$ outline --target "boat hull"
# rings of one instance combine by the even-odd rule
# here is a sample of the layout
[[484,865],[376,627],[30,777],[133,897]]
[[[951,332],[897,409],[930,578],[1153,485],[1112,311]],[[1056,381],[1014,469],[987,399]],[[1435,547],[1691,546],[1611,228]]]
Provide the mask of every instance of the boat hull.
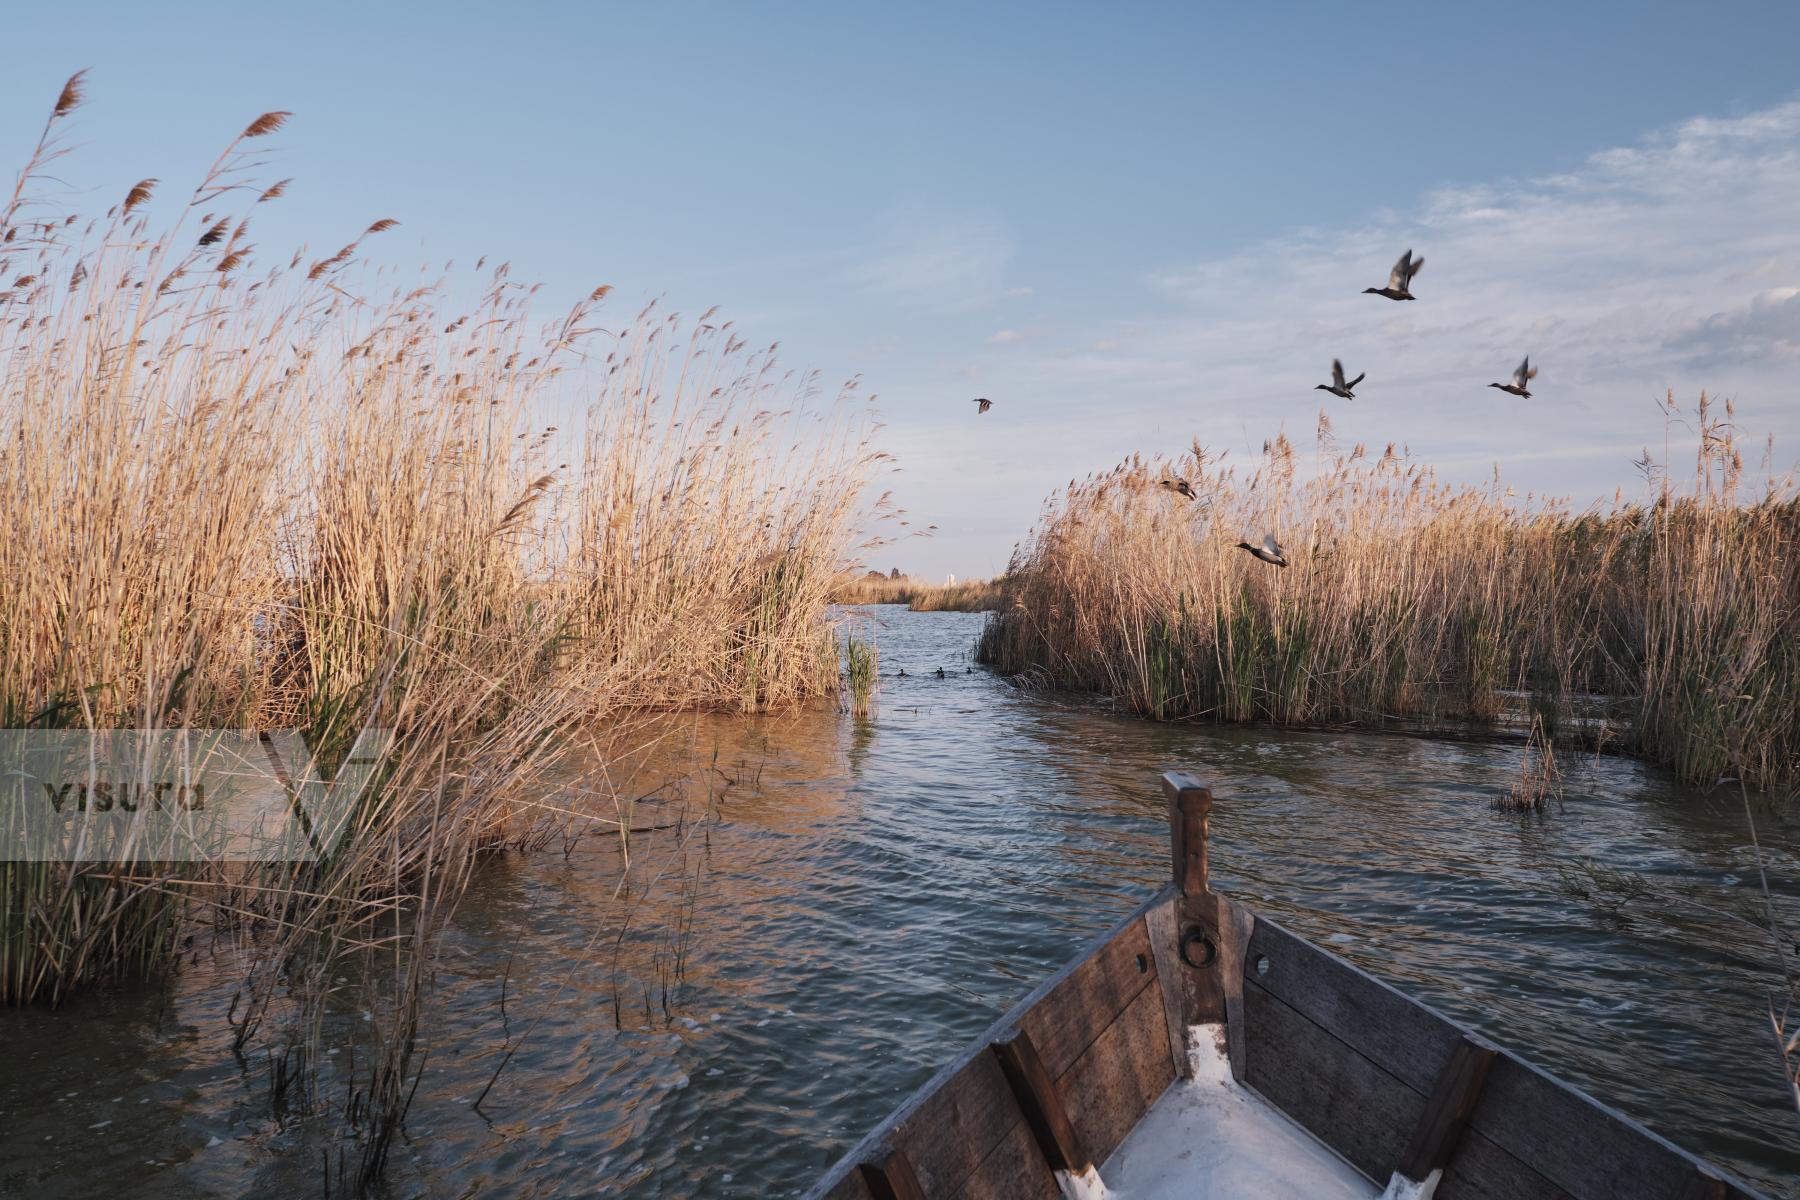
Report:
[[1206,835],[1212,795],[1190,775],[1170,774],[1163,779],[1170,803],[1173,880],[1007,1012],[849,1152],[808,1194],[814,1200],[1008,1200],[1064,1196],[1095,1200],[1117,1186],[1132,1196],[1367,1196],[1557,1200],[1718,1200],[1759,1195],[1746,1184],[1209,886]]

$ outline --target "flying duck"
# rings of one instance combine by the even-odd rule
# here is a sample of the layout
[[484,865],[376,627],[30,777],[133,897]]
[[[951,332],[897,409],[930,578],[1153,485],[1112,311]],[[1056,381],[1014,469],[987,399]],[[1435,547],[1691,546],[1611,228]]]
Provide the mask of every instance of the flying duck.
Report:
[[1261,561],[1284,568],[1290,565],[1274,535],[1270,532],[1264,539],[1260,546],[1253,546],[1246,542],[1237,543],[1237,548],[1242,548]]
[[1190,500],[1197,499],[1197,493],[1184,478],[1175,477],[1162,480],[1160,486],[1176,492]]
[[1364,288],[1364,294],[1374,294],[1398,301],[1410,301],[1417,298],[1410,292],[1410,281],[1423,267],[1424,257],[1414,259],[1412,251],[1408,249],[1392,268],[1387,286],[1383,288]]
[[978,406],[978,415],[987,413],[992,406],[992,401],[985,398],[977,398],[972,401]]
[[1514,372],[1510,383],[1504,384],[1496,382],[1487,385],[1523,398],[1530,398],[1531,394],[1528,389],[1528,382],[1538,374],[1537,368],[1530,367],[1528,355]]
[[1353,390],[1366,376],[1366,372],[1347,382],[1341,362],[1335,358],[1332,363],[1332,383],[1328,385],[1316,385],[1315,390],[1325,390],[1335,395],[1348,400],[1354,400]]

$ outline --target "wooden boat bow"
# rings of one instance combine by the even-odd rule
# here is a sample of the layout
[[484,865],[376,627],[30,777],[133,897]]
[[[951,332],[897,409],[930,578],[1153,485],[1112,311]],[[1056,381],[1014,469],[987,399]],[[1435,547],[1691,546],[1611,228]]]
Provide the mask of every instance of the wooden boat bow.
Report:
[[1171,881],[1011,1009],[860,1142],[808,1193],[811,1200],[1104,1200],[1116,1187],[1131,1200],[1160,1196],[1359,1196],[1411,1200],[1518,1197],[1533,1200],[1719,1200],[1758,1197],[1746,1184],[1209,886],[1210,791],[1193,775],[1173,771],[1162,778],[1170,807]]

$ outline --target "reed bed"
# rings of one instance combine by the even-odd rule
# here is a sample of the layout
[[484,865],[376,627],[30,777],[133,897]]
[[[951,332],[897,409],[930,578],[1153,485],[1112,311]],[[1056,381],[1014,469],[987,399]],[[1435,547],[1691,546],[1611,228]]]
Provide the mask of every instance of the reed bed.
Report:
[[[335,252],[266,256],[255,243],[255,214],[287,187],[257,179],[250,151],[287,120],[275,112],[251,122],[186,197],[145,179],[96,219],[67,214],[39,195],[82,90],[79,75],[67,85],[0,215],[0,633],[0,722],[9,729],[299,730],[325,780],[372,729],[392,732],[339,838],[312,862],[155,861],[126,846],[110,861],[0,861],[0,1003],[53,1002],[99,982],[165,973],[196,935],[227,939],[246,965],[231,1035],[240,1050],[266,1047],[284,1099],[312,1094],[295,1065],[312,1061],[334,978],[355,976],[380,995],[371,1062],[342,1117],[358,1148],[334,1173],[358,1189],[378,1175],[422,1062],[416,1027],[436,933],[482,853],[542,842],[545,827],[625,831],[630,821],[603,789],[543,802],[566,756],[650,739],[660,710],[786,706],[839,687],[827,585],[850,554],[863,486],[878,461],[851,393],[831,399],[707,315],[693,323],[647,309],[611,332],[597,327],[604,286],[546,322],[536,293],[496,267],[469,290],[460,278],[397,278],[363,262],[369,242],[395,225],[379,219]],[[26,819],[17,791],[0,795],[0,823],[12,832]]]
[[1004,604],[1006,582],[1005,578],[936,585],[907,578],[842,577],[832,582],[831,597],[834,603],[850,605],[907,604],[912,611],[950,611],[969,612],[996,611]]
[[[1254,469],[1229,468],[1197,445],[1175,463],[1134,459],[1057,494],[1011,564],[1009,601],[983,632],[982,660],[1063,687],[1104,692],[1149,718],[1263,721],[1290,726],[1494,721],[1510,696],[1522,696],[1551,740],[1596,736],[1601,724],[1575,719],[1593,705],[1620,716],[1624,749],[1672,765],[1684,779],[1709,785],[1727,773],[1770,787],[1800,780],[1800,498],[1791,477],[1747,483],[1730,407],[1702,397],[1691,415],[1697,441],[1692,477],[1684,486],[1645,453],[1650,497],[1573,510],[1564,502],[1516,498],[1497,481],[1489,488],[1451,487],[1391,445],[1378,455],[1339,447],[1321,414],[1313,469],[1301,480],[1294,446],[1278,436]],[[1293,565],[1276,569],[1235,548],[1274,530]],[[1158,485],[1173,472],[1194,484],[1194,501]]]
[[874,697],[879,687],[879,646],[872,636],[860,635],[855,630],[847,630],[842,643],[845,683],[849,698],[849,711],[852,716],[862,718],[870,715]]
[[889,577],[876,574],[861,576],[846,574],[833,581],[831,596],[834,603],[854,606],[909,603],[914,595],[931,585],[905,577]]
[[631,701],[650,706],[756,708],[790,705],[829,690],[838,678],[836,645],[827,616],[831,586],[857,535],[863,481],[888,456],[868,445],[867,426],[850,420],[854,383],[822,410],[811,402],[818,380],[781,372],[772,352],[748,353],[741,338],[705,313],[682,345],[680,321],[643,312],[634,330],[607,359],[601,393],[586,430],[581,471],[574,492],[576,542],[569,573],[580,616],[575,631],[591,656],[635,667]]
[[1548,810],[1553,801],[1560,806],[1562,795],[1562,773],[1556,758],[1554,743],[1547,736],[1543,721],[1534,715],[1520,767],[1520,777],[1504,795],[1495,798],[1496,808],[1503,811],[1541,813]]

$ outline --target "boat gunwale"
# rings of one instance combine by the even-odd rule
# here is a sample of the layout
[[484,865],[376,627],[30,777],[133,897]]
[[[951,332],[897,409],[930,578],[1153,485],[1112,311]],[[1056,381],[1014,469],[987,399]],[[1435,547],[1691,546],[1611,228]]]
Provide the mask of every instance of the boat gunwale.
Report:
[[893,1132],[961,1072],[1017,1028],[1020,1020],[1061,984],[1105,950],[1114,939],[1129,932],[1131,926],[1161,905],[1180,899],[1180,892],[1174,883],[1165,884],[1107,930],[1089,939],[1072,957],[1007,1010],[920,1085],[869,1132],[842,1155],[824,1176],[805,1194],[808,1200],[824,1197],[845,1178],[855,1173],[861,1163],[879,1161],[889,1149],[888,1142]]
[[[1254,985],[1267,1001],[1277,1003],[1408,1092],[1420,1094],[1418,1084],[1390,1060],[1378,1058],[1321,1020],[1319,1014],[1299,1009],[1256,977],[1250,945],[1263,930],[1286,940],[1326,968],[1347,971],[1361,988],[1372,985],[1377,994],[1434,1024],[1448,1042],[1461,1040],[1523,1071],[1525,1079],[1539,1087],[1547,1084],[1585,1110],[1598,1115],[1600,1128],[1613,1123],[1612,1135],[1627,1134],[1679,1159],[1689,1169],[1688,1185],[1695,1197],[1738,1195],[1744,1200],[1768,1200],[1765,1196],[1732,1173],[1691,1152],[1555,1074],[1244,903],[1210,890],[1206,882],[1204,818],[1196,826],[1200,850],[1183,876],[1184,841],[1175,804],[1178,787],[1170,787],[1176,879],[1159,888],[1109,928],[1089,940],[952,1057],[843,1154],[805,1194],[808,1200],[824,1200],[868,1167],[905,1156],[895,1154],[894,1135],[934,1097],[1000,1043],[1017,1034],[1040,1003],[1142,921],[1153,938],[1151,915],[1167,905],[1175,913],[1175,929],[1199,927],[1217,939],[1220,921],[1233,911],[1249,930],[1234,953],[1223,957],[1211,981],[1235,970],[1242,985]],[[1240,1023],[1230,1053],[1235,1081],[1273,1110],[1299,1125],[1310,1139],[1343,1160],[1378,1186],[1386,1184],[1352,1162],[1342,1146],[1311,1128],[1286,1106],[1249,1081],[1244,1044],[1244,999],[1217,997],[1217,1013],[1194,1018],[1194,997],[1190,994],[1183,1008],[1188,1015],[1181,1051],[1192,1031]],[[1473,1108],[1456,1128],[1444,1157],[1448,1161],[1466,1128],[1562,1195],[1578,1197],[1586,1194],[1545,1173],[1546,1154],[1527,1158],[1496,1137],[1492,1125],[1472,1125]],[[1163,978],[1162,964],[1186,953],[1179,944],[1158,955],[1158,978],[1148,985],[1165,990],[1174,982]],[[1110,1023],[1088,1039],[1091,1046],[1112,1027]],[[1352,999],[1351,990],[1338,987],[1331,994]],[[1178,1070],[1170,1088],[1184,1083],[1183,1072]],[[918,1196],[910,1165],[902,1165]],[[1422,1102],[1428,1106],[1434,1098],[1429,1086]],[[1117,1022],[1124,1016],[1121,1008],[1108,1021]],[[1147,1109],[1138,1113],[1132,1127],[1141,1122]]]
[[[1625,1113],[1543,1067],[1528,1060],[1517,1051],[1476,1030],[1299,933],[1247,905],[1234,901],[1239,907],[1249,909],[1258,928],[1266,927],[1292,939],[1307,951],[1354,974],[1362,981],[1436,1020],[1454,1034],[1496,1054],[1534,1078],[1540,1084],[1546,1084],[1572,1097],[1586,1108],[1593,1109],[1633,1133],[1687,1161],[1701,1176],[1738,1190],[1749,1200],[1769,1200],[1765,1195],[1729,1171],[1684,1148]],[[1318,1028],[1410,1088],[1404,1080],[1327,1028]],[[1285,1113],[1285,1109],[1246,1081],[1240,1081],[1260,1099]],[[1495,1145],[1528,1167],[1536,1169],[1531,1160],[1523,1159],[1496,1141]],[[1284,1000],[1270,992],[1271,999],[1286,1005]],[[1476,1132],[1489,1137],[1480,1127],[1470,1127]],[[1317,1025],[1317,1021],[1306,1014],[1299,1014]],[[1545,1179],[1554,1186],[1561,1187],[1554,1179]]]

